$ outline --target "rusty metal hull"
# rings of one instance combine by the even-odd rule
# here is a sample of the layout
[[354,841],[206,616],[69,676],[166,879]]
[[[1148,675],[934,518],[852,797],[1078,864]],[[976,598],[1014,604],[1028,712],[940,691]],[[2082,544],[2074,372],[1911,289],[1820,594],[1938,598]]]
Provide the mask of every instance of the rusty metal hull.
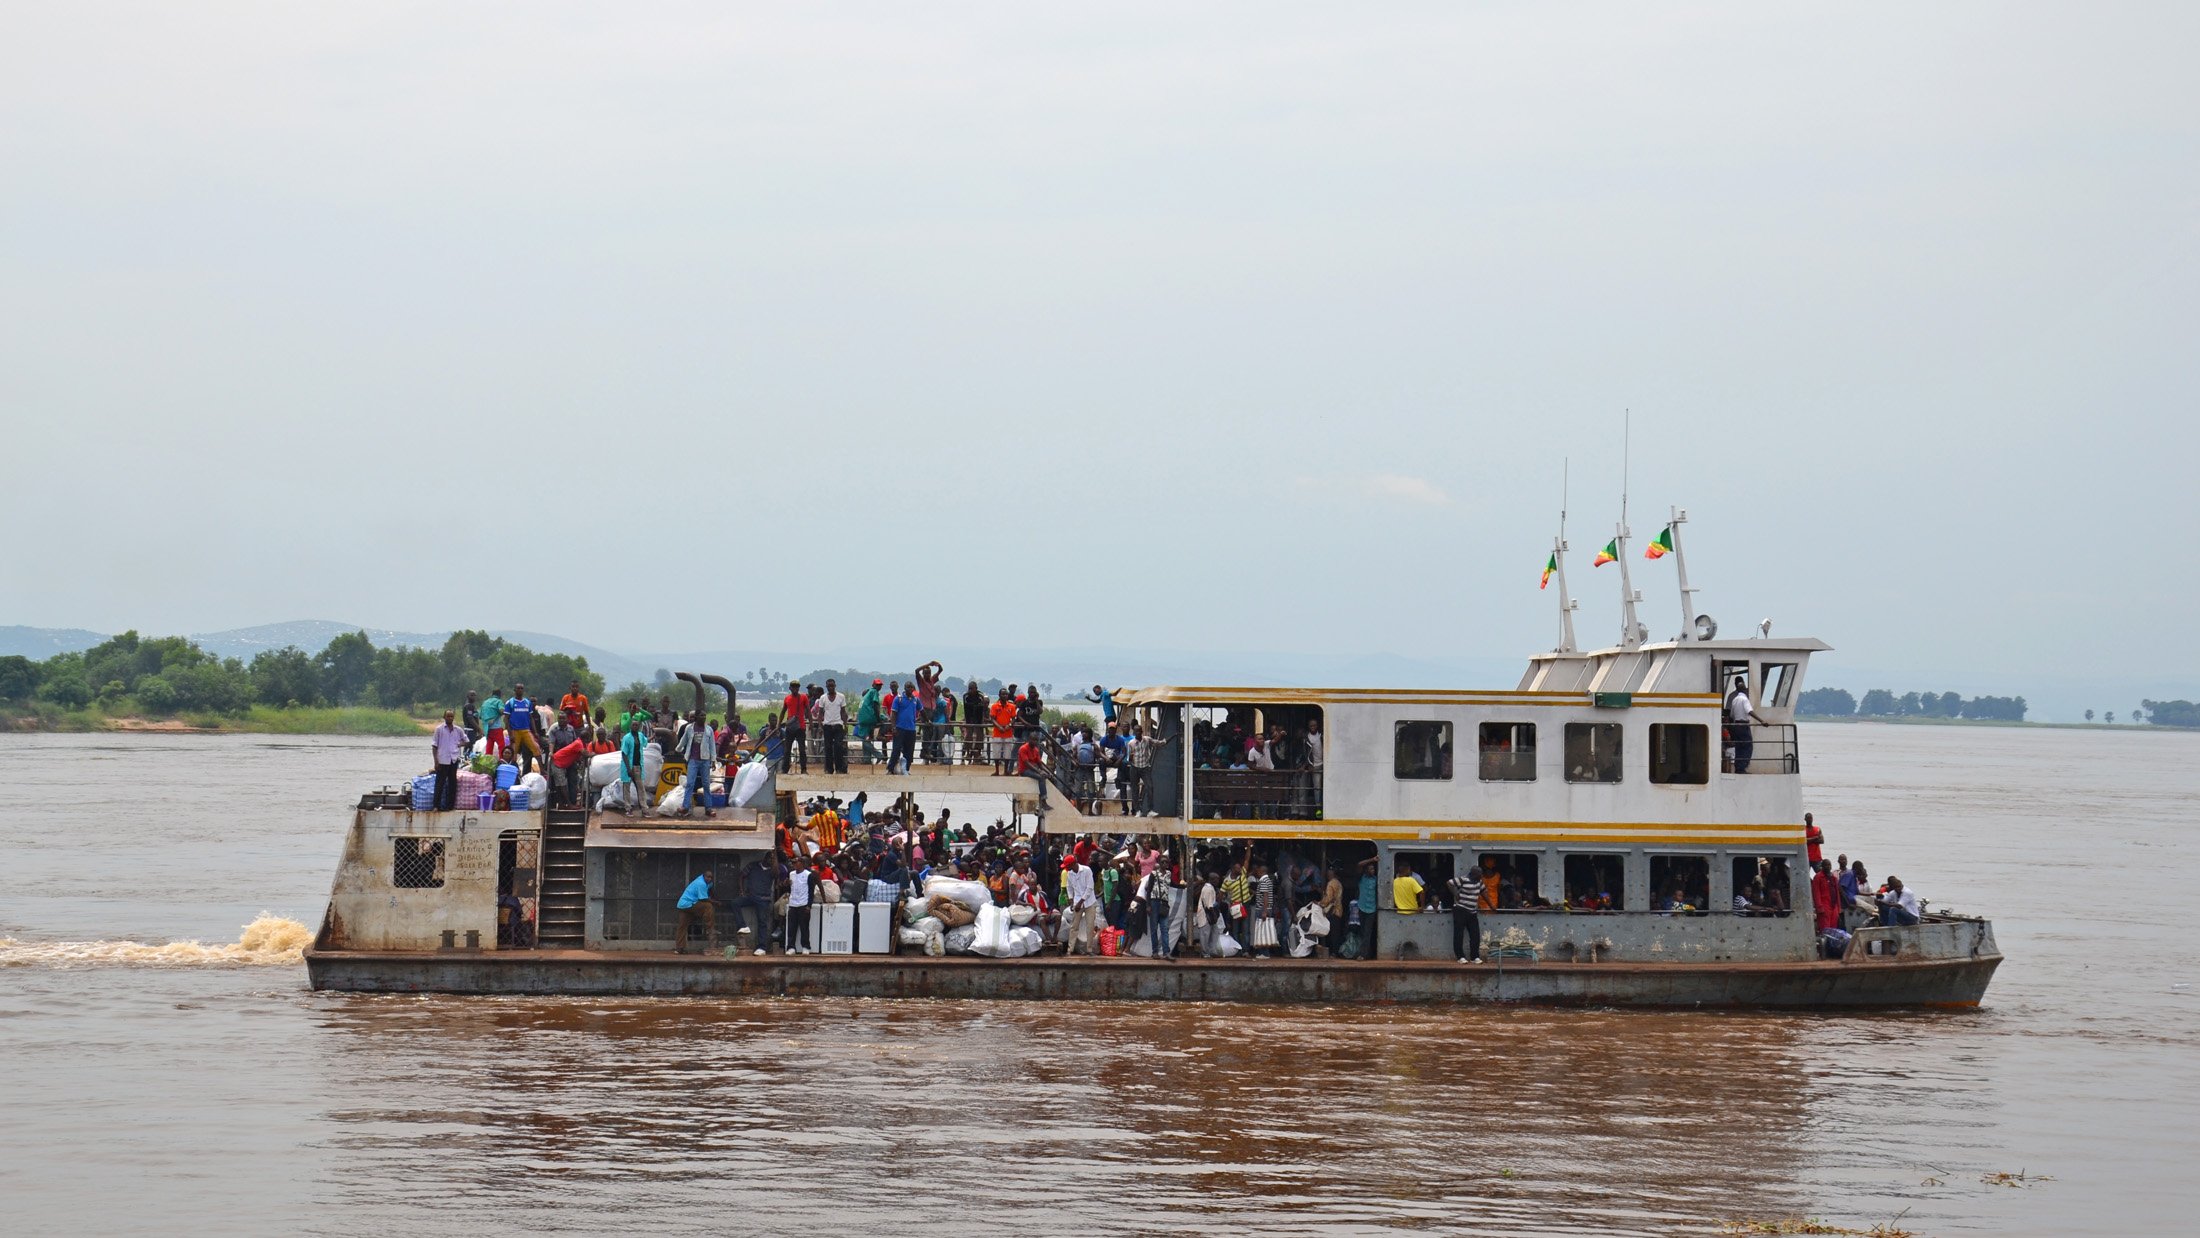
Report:
[[1162,962],[1141,959],[1041,958],[1006,960],[881,956],[727,958],[659,953],[577,951],[390,953],[314,949],[305,955],[312,988],[332,991],[574,996],[835,997],[1007,1000],[1167,1000],[1293,1003],[1360,1001],[1451,1004],[1524,1003],[1656,1007],[1886,1008],[1978,1006],[2000,958],[1997,953],[1965,958],[1772,963],[1459,965],[1439,962],[1341,962],[1326,960],[1213,960]]

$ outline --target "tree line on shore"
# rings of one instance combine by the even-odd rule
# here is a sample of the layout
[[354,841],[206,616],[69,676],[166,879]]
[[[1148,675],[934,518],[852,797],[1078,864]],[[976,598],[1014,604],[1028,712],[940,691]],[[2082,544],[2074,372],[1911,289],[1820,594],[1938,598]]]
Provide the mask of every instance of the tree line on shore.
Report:
[[[1845,689],[1819,688],[1803,692],[1797,700],[1797,715],[1807,717],[1912,718],[2023,721],[2027,710],[2025,698],[1984,696],[1965,699],[1956,693],[1909,692],[1898,696],[1885,688],[1867,691],[1860,700]],[[2184,700],[2163,701],[2145,700],[2127,715],[2131,723],[2173,727],[2200,728],[2200,705]],[[2084,721],[2095,721],[2095,710],[2085,710]],[[2116,716],[2111,710],[2103,718],[2113,725]]]
[[369,706],[409,712],[435,712],[461,701],[467,692],[503,691],[522,681],[537,695],[554,698],[576,679],[592,697],[600,694],[604,683],[582,657],[539,653],[481,631],[457,631],[438,649],[376,648],[364,632],[341,634],[315,655],[294,647],[264,651],[250,659],[219,658],[183,637],[143,638],[133,629],[87,649],[37,661],[20,656],[0,656],[0,706],[31,712],[95,710],[113,716],[238,715],[258,706],[280,709],[319,706]]

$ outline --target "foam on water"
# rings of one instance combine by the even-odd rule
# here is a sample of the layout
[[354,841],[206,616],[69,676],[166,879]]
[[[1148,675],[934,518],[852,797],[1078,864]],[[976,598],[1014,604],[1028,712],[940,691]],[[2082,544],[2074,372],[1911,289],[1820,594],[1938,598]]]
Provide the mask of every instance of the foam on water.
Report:
[[264,912],[243,928],[237,943],[211,945],[190,941],[156,944],[123,940],[30,942],[0,937],[0,967],[25,967],[261,965],[277,965],[301,963],[303,949],[312,942],[313,931],[297,921]]

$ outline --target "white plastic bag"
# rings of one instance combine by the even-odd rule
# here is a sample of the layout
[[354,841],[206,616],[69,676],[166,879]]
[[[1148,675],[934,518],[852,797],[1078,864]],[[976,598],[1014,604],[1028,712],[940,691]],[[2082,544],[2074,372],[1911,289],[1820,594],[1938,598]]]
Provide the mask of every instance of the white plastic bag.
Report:
[[923,947],[927,945],[932,935],[912,927],[906,927],[898,931],[898,936],[901,944],[910,946]]
[[1326,914],[1318,903],[1309,903],[1301,910],[1299,918],[1302,933],[1315,937],[1325,937],[1331,930],[1332,926]]
[[549,783],[541,772],[531,772],[521,777],[514,786],[527,789],[530,805],[539,806],[549,802]]
[[943,947],[945,952],[960,953],[969,953],[977,931],[975,925],[967,925],[950,930],[943,935]]
[[1215,956],[1226,958],[1235,956],[1243,952],[1243,948],[1232,935],[1225,931],[1218,934],[1215,945]]
[[629,795],[631,784],[615,781],[604,789],[597,802],[597,811],[602,812],[621,812],[630,811],[632,807]]
[[924,891],[927,901],[934,895],[945,895],[974,912],[993,906],[991,892],[983,883],[938,876],[926,879]]
[[1010,926],[1005,910],[989,903],[977,912],[977,918],[973,926],[975,933],[970,949],[977,953],[996,958],[1011,957],[1011,949],[1009,939]]
[[590,785],[596,787],[606,787],[617,781],[619,776],[621,758],[617,752],[596,755],[591,757],[588,769],[588,777]]
[[1020,903],[1011,905],[1007,910],[1008,917],[1012,926],[1019,927],[1030,925],[1037,916],[1036,909],[1030,905]]
[[927,935],[944,935],[947,931],[945,924],[936,916],[924,915],[912,922],[909,927]]
[[680,784],[668,791],[657,803],[657,808],[660,813],[669,814],[677,813],[684,814],[688,811],[688,791],[685,784]]
[[767,805],[772,797],[768,790],[772,784],[771,768],[765,758],[757,757],[741,767],[728,794],[729,807],[740,808]]
[[1007,957],[1024,957],[1039,954],[1043,946],[1043,937],[1037,929],[1026,927],[1014,927],[1009,932],[1008,937],[1011,954]]
[[664,763],[664,755],[659,745],[652,742],[645,746],[641,766],[641,785],[645,787],[654,787],[658,782]]

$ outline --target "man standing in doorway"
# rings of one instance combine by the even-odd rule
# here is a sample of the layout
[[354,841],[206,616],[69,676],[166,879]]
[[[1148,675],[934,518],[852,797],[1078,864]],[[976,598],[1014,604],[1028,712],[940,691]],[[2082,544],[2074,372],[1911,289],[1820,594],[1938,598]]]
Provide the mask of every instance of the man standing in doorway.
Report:
[[441,812],[453,811],[456,802],[457,768],[467,746],[466,732],[455,724],[455,711],[445,710],[442,722],[433,733],[431,741],[434,775],[433,810]]
[[1747,691],[1747,675],[1740,675],[1735,678],[1726,702],[1726,724],[1733,751],[1733,773],[1746,775],[1753,755],[1753,727],[1757,723]]

